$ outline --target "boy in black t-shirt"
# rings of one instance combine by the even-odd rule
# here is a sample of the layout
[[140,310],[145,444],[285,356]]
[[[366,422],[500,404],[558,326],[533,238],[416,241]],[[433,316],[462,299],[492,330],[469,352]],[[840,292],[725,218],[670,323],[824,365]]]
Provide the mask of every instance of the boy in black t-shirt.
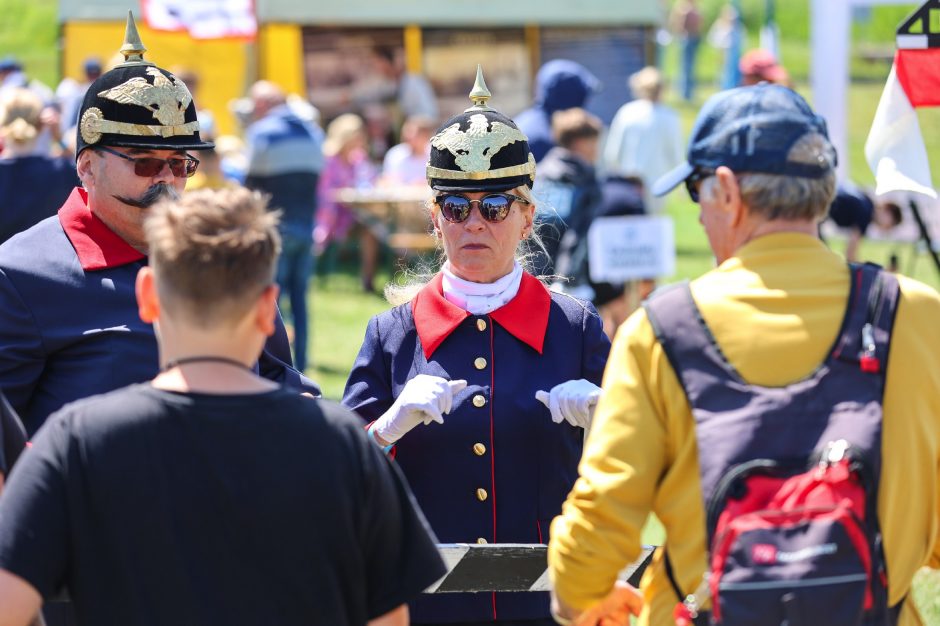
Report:
[[394,626],[408,624],[407,603],[445,572],[434,543],[400,473],[367,438],[357,418],[339,405],[300,396],[256,375],[251,367],[274,328],[277,291],[273,278],[278,245],[276,221],[259,195],[241,189],[196,192],[154,209],[146,228],[151,265],[140,272],[136,285],[140,316],[157,330],[162,370],[155,380],[69,404],[48,420],[16,466],[0,502],[0,625],[29,623],[43,598],[67,586],[80,624],[277,625],[304,624]]

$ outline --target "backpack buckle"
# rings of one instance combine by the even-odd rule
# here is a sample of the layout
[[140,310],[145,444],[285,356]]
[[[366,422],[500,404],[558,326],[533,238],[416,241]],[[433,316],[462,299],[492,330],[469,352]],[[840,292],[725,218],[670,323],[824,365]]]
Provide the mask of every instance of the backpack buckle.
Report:
[[876,374],[880,372],[880,361],[876,355],[876,347],[874,339],[873,329],[871,323],[866,323],[862,329],[862,351],[859,357],[860,368],[862,372]]
[[684,600],[676,605],[673,612],[673,616],[676,626],[694,626],[695,619],[699,616],[699,611],[709,596],[710,590],[708,583],[708,578],[706,574],[694,592],[686,596]]

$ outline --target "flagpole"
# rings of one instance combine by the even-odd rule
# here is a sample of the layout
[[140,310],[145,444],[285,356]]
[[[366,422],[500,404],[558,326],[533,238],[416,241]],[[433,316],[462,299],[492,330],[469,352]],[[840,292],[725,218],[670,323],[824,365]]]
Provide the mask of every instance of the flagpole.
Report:
[[935,249],[929,230],[920,213],[916,199],[910,198],[910,207],[915,220],[917,223],[922,239],[923,239],[939,273],[940,273],[940,257]]

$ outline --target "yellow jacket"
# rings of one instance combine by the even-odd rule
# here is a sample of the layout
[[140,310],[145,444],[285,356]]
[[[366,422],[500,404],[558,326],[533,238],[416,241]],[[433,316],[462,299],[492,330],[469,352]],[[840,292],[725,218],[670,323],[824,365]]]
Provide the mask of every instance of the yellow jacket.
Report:
[[[705,517],[700,487],[694,424],[685,394],[643,311],[639,310],[617,332],[604,377],[604,389],[579,469],[580,477],[552,527],[549,555],[550,574],[560,600],[581,611],[607,595],[620,569],[639,555],[641,529],[651,511],[665,524],[668,549],[677,579],[686,594],[696,588],[706,568]],[[693,296],[724,355],[749,382],[778,387],[806,377],[823,361],[838,332],[849,294],[849,274],[845,262],[814,237],[793,233],[762,236],[739,249],[734,257],[691,283]],[[909,593],[912,577],[921,566],[940,567],[940,340],[940,295],[921,283],[899,276],[901,295],[888,360],[883,423],[883,462],[878,511],[884,537],[889,579],[889,602],[893,605]],[[671,612],[677,600],[658,557],[641,582],[646,605],[640,624],[672,624]],[[913,602],[907,601],[901,616],[901,626],[921,624]]]

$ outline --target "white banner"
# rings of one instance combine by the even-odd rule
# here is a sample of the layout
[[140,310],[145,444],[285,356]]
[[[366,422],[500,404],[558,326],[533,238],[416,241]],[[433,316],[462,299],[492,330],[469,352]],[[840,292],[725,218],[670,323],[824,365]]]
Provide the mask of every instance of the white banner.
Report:
[[596,218],[591,224],[588,235],[590,278],[596,282],[621,282],[637,279],[648,279],[671,276],[675,271],[675,250],[672,218],[664,216],[621,216]]
[[141,0],[143,18],[147,26],[155,30],[176,31],[187,31],[195,39],[243,38],[252,39],[256,36],[257,28],[254,0]]

